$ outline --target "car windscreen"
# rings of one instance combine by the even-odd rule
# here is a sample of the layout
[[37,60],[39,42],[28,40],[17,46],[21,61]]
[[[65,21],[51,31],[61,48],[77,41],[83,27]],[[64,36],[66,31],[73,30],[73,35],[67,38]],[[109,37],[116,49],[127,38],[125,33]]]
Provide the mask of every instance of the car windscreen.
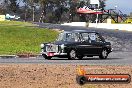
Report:
[[58,36],[57,41],[63,41],[64,39],[65,34],[64,33],[60,33]]
[[60,33],[58,37],[57,41],[63,41],[76,42],[78,41],[78,35],[75,33]]

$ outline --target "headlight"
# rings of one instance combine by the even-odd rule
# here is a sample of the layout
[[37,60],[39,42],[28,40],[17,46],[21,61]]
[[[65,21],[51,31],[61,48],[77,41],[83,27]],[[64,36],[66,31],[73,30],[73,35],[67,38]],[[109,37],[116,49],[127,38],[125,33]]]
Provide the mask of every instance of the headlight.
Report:
[[44,48],[44,44],[41,44],[40,47],[43,48]]
[[63,48],[64,50],[65,45],[63,44],[60,46],[62,50]]

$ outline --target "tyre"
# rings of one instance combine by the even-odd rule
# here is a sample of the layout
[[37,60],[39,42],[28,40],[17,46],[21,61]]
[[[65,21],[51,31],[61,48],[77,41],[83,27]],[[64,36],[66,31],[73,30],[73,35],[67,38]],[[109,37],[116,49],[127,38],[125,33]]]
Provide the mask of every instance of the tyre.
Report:
[[103,49],[100,56],[98,57],[101,59],[107,59],[108,55],[108,51],[105,49]]
[[84,56],[82,55],[76,56],[80,59],[83,59]]
[[81,54],[80,56],[78,55],[77,54],[76,50],[72,49],[74,50],[71,50],[68,54],[68,59],[82,59],[83,57]]
[[44,54],[41,55],[46,59],[50,60],[52,57],[49,57]]
[[80,85],[84,85],[86,82],[87,81],[85,77],[83,76],[77,76],[76,78],[76,82]]

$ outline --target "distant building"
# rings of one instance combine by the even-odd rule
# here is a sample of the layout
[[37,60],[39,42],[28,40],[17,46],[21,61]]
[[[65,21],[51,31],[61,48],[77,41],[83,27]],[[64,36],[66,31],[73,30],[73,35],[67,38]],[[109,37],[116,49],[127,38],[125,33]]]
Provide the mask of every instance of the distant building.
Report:
[[127,23],[132,23],[132,17],[131,17],[127,18],[128,19],[124,22]]
[[5,15],[0,15],[0,21],[5,21]]

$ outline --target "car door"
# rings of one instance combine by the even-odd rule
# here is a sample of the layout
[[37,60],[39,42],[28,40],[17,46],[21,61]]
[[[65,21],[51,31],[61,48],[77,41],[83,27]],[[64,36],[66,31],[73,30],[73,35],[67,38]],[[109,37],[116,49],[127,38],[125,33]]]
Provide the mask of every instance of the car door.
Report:
[[81,52],[83,52],[83,54],[88,55],[94,54],[92,53],[93,51],[93,47],[92,43],[91,43],[88,41],[84,41],[82,42],[81,42],[80,46],[81,44]]
[[80,33],[80,42],[78,44],[78,49],[81,54],[86,55],[91,55],[93,53],[91,52],[93,47],[91,43],[90,41],[89,43],[89,33]]
[[67,39],[69,40],[67,41],[70,41],[69,46],[70,49],[75,49],[77,52],[77,54],[81,54],[81,55],[85,53],[85,49],[84,51],[85,47],[85,44],[84,46],[83,41],[81,41],[79,33],[72,33],[72,37]]
[[91,54],[95,55],[99,55],[102,51],[102,50],[104,43],[99,34],[97,33],[93,33],[92,36],[93,37],[95,38],[90,38],[91,44]]

